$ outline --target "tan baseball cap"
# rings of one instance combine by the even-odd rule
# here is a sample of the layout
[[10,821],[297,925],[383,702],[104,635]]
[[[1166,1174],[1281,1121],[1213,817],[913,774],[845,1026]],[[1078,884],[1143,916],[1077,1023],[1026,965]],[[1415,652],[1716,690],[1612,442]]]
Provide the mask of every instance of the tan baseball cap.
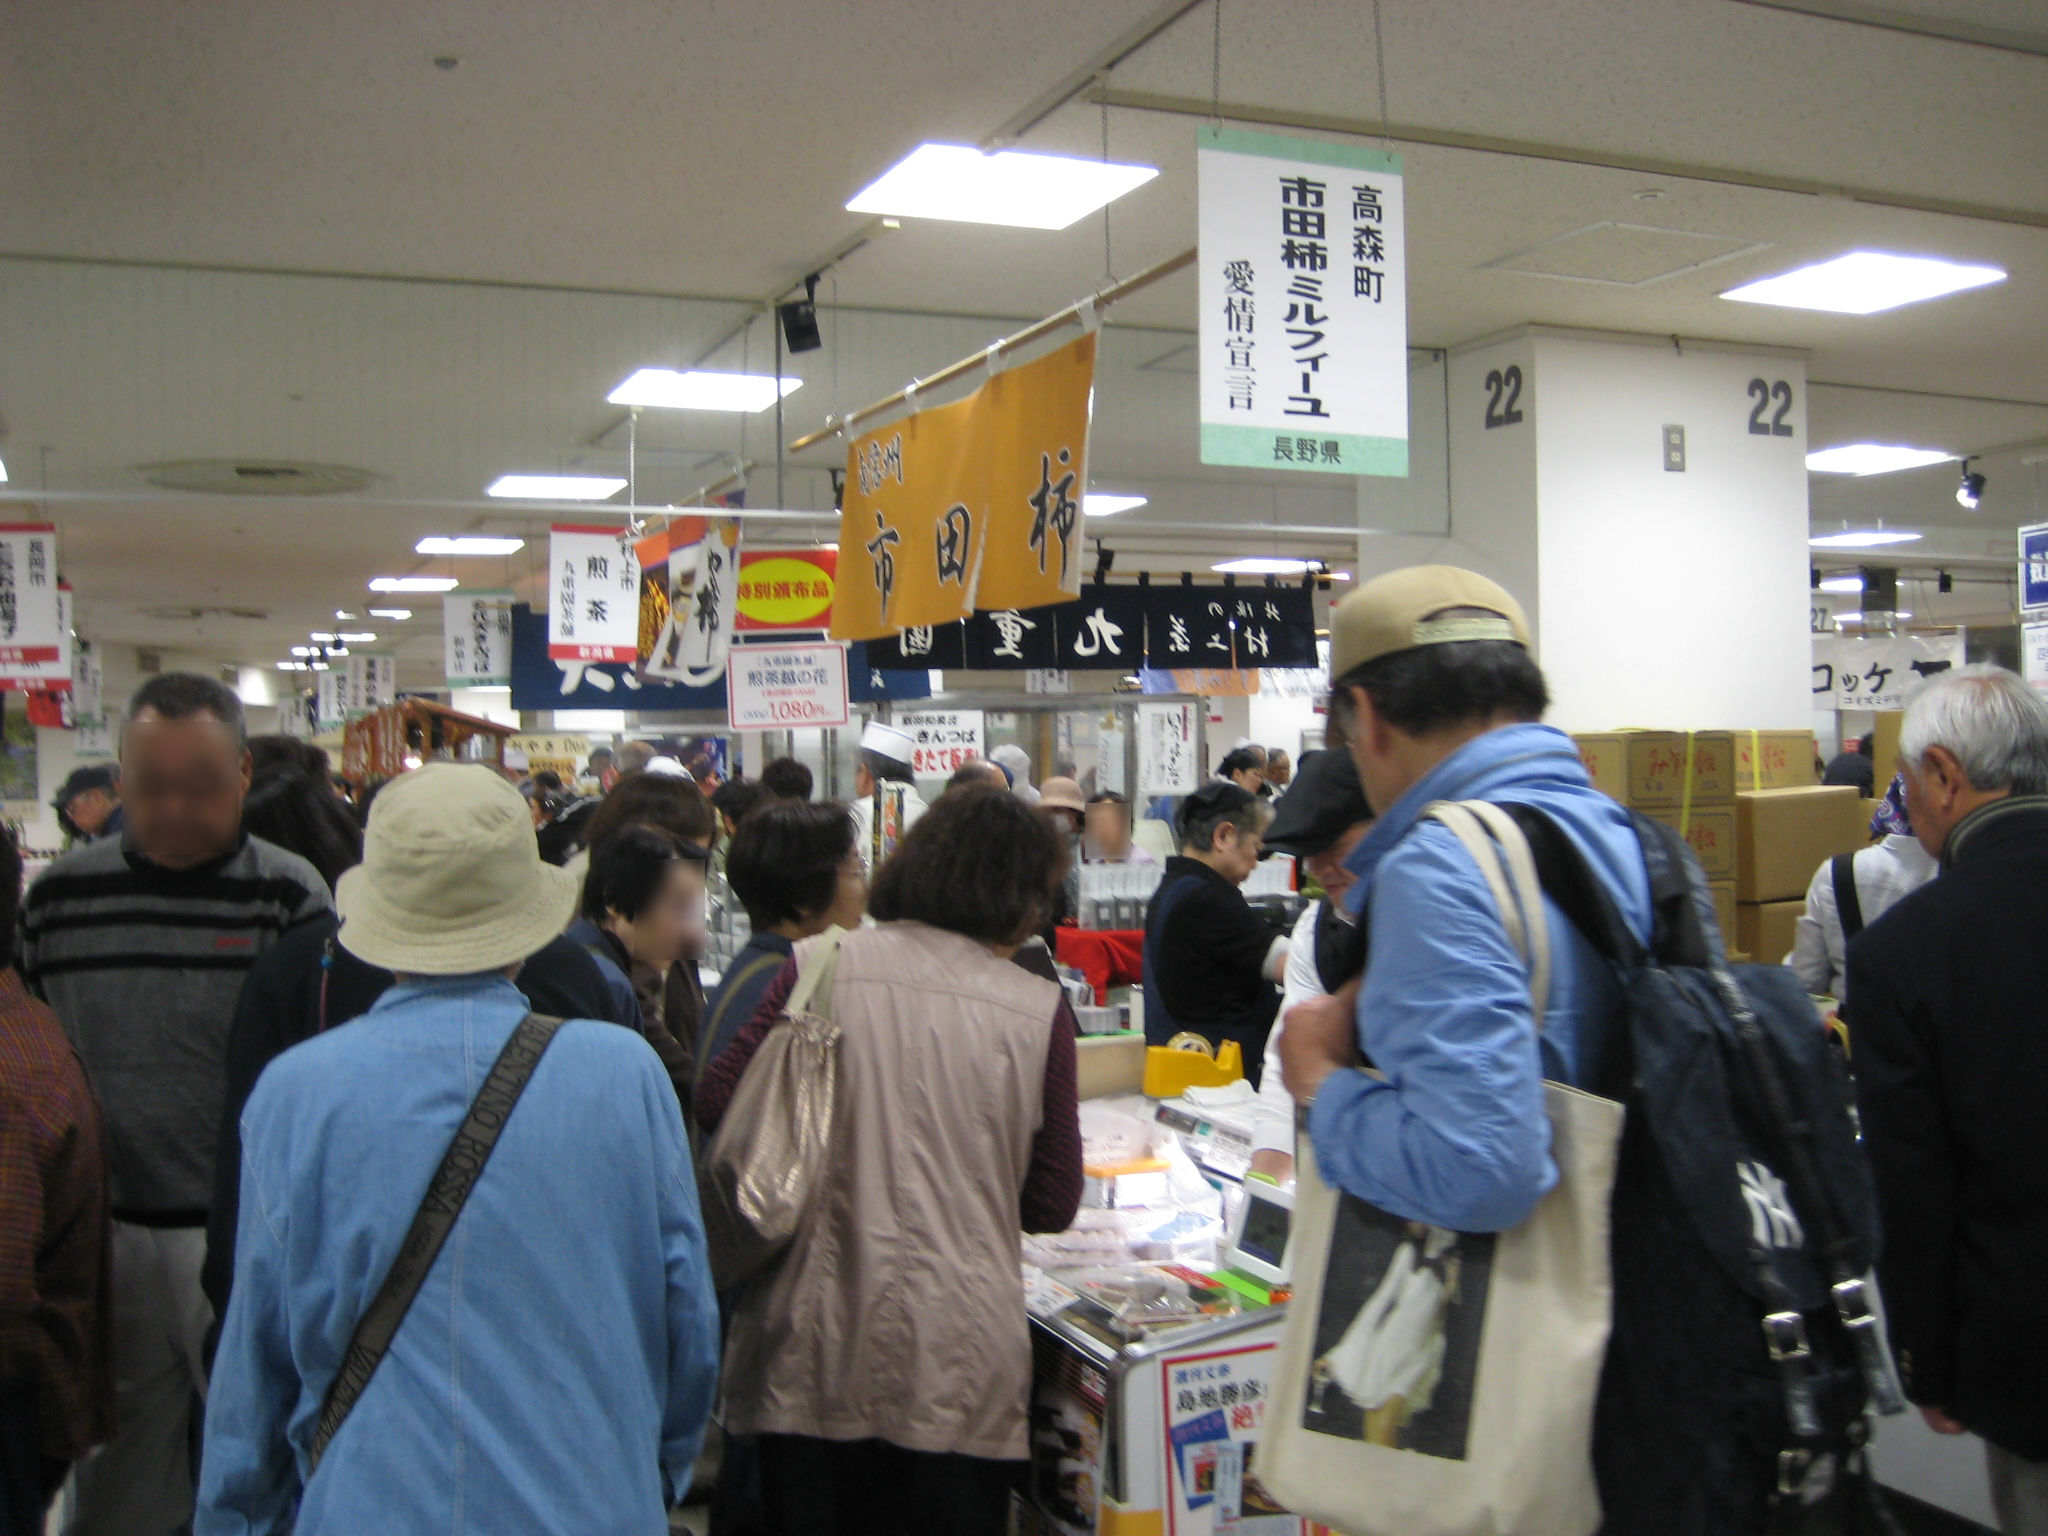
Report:
[[[1509,640],[1528,647],[1532,641],[1526,616],[1515,598],[1493,581],[1463,568],[1435,565],[1404,568],[1373,578],[1347,597],[1332,611],[1331,672],[1333,680],[1381,657],[1429,645],[1474,640]],[[1447,610],[1478,610],[1440,619]]]

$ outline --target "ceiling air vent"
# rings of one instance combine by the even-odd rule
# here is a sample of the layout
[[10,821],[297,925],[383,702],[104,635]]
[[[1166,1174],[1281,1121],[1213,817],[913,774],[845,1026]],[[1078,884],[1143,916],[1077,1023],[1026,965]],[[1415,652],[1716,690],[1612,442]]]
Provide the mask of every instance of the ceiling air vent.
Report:
[[360,491],[376,479],[370,471],[354,467],[305,462],[250,459],[167,461],[141,465],[136,470],[148,483],[166,489],[217,495],[322,496]]

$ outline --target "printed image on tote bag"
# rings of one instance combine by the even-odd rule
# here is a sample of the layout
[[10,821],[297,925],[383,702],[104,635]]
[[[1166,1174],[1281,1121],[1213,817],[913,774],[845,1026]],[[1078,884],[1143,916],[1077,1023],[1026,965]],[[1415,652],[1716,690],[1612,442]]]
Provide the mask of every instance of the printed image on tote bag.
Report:
[[1477,1372],[1496,1244],[1494,1234],[1466,1234],[1397,1218],[1349,1196],[1339,1202],[1323,1279],[1313,1358],[1302,1416],[1303,1427],[1316,1433],[1460,1462],[1467,1456]]

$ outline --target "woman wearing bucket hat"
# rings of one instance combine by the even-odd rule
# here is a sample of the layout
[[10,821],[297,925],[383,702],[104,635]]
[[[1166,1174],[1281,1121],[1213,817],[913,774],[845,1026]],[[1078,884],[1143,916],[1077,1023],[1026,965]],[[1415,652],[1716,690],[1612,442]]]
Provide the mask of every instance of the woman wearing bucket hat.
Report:
[[[243,1193],[234,1289],[212,1380],[197,1532],[293,1529],[300,1533],[442,1528],[667,1532],[666,1506],[685,1489],[715,1385],[718,1328],[683,1123],[660,1063],[645,1042],[610,1024],[527,1025],[527,1003],[510,980],[520,961],[560,932],[577,904],[576,880],[542,862],[522,797],[494,774],[472,765],[432,764],[392,782],[370,816],[364,862],[340,881],[341,945],[398,980],[360,1020],[285,1052],[263,1075],[244,1115]],[[401,1249],[409,1253],[439,1203],[446,1247],[394,1275]],[[360,1366],[366,1310],[396,1327],[366,1372]],[[450,1170],[467,1167],[474,1184],[449,1196]],[[495,1092],[482,1116],[472,1117],[484,1087]],[[345,1357],[349,1384],[329,1400]]]

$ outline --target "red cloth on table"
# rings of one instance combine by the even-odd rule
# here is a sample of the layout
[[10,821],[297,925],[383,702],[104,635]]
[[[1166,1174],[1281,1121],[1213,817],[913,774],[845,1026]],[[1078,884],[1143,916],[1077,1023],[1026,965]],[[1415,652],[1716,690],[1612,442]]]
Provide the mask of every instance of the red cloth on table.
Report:
[[1062,926],[1056,932],[1056,956],[1060,963],[1080,971],[1094,987],[1097,1006],[1105,1006],[1109,987],[1142,984],[1144,933],[1137,930],[1087,930]]

